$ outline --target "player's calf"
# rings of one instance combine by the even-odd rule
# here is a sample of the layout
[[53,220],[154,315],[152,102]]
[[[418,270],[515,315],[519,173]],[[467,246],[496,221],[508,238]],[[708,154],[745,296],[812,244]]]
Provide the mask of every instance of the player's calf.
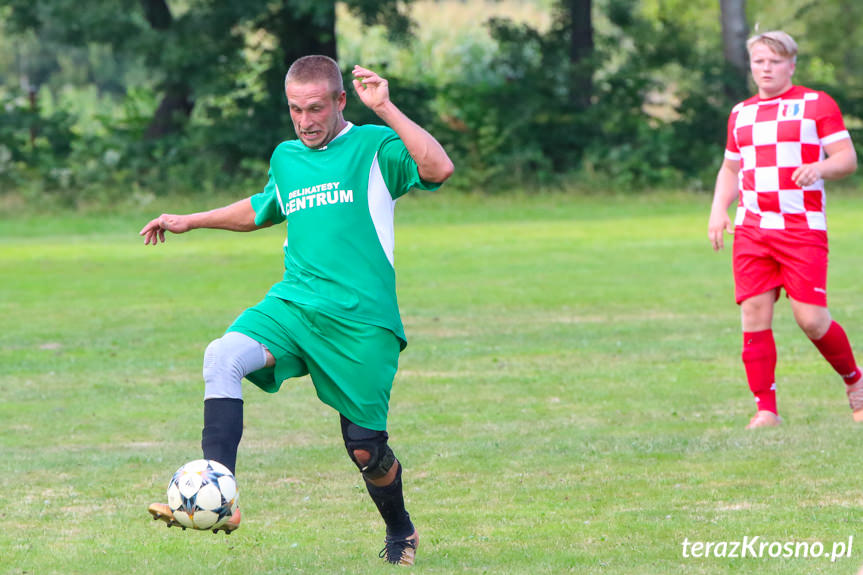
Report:
[[387,534],[385,547],[380,556],[391,563],[405,565],[412,565],[414,561],[418,537],[409,515],[405,508],[402,480],[402,468],[388,444],[388,434],[384,431],[373,430],[359,426],[342,416],[341,421],[343,437],[349,455],[363,475],[368,493],[378,509],[386,525]]

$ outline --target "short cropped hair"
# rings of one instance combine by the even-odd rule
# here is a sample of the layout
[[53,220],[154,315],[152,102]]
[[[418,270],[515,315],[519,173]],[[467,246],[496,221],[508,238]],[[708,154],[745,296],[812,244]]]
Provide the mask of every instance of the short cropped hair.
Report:
[[329,57],[322,55],[309,55],[297,59],[290,67],[285,78],[285,84],[292,83],[315,83],[323,80],[327,81],[334,98],[344,91],[344,86],[341,71],[336,61]]
[[798,50],[798,46],[792,37],[783,31],[770,31],[758,34],[748,39],[746,44],[749,54],[756,44],[764,44],[774,52],[780,56],[794,60],[796,63],[796,58]]

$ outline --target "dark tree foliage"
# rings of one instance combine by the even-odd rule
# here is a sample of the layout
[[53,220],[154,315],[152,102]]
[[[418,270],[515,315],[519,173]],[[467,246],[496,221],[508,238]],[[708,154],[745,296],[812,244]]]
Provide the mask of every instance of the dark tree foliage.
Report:
[[[260,184],[263,165],[277,142],[294,137],[282,85],[287,68],[297,57],[315,52],[337,57],[335,2],[315,0],[87,0],[0,0],[3,34],[17,34],[17,78],[0,78],[4,86],[21,85],[21,94],[0,93],[0,183],[28,178],[49,188],[77,190],[140,188],[159,191],[167,181],[221,188],[254,174]],[[380,64],[401,109],[441,140],[459,168],[448,186],[485,191],[575,181],[621,189],[699,183],[709,190],[721,157],[728,111],[749,91],[742,86],[741,47],[745,34],[744,0],[714,2],[710,35],[687,19],[684,0],[644,3],[637,0],[556,0],[551,26],[541,30],[500,18],[483,22],[498,47],[481,66],[442,78],[398,77]],[[788,17],[801,48],[795,80],[825,90],[836,98],[858,143],[863,97],[863,3],[848,0],[798,1]],[[34,92],[44,85],[57,94],[71,72],[78,85],[88,84],[118,96],[119,106],[97,117],[97,129],[82,134],[67,111],[47,111]],[[348,0],[344,3],[364,25],[385,24],[392,39],[410,40],[413,26],[406,10],[408,2],[395,0]],[[347,119],[360,123],[379,121],[348,89]]]
[[[335,29],[335,3],[331,1],[307,0],[245,0],[241,2],[224,2],[216,0],[189,0],[183,3],[159,0],[0,0],[0,9],[6,8],[9,14],[6,26],[9,30],[33,33],[57,49],[98,44],[109,46],[116,56],[141,59],[154,80],[161,95],[155,112],[143,135],[152,140],[163,140],[175,134],[182,135],[187,129],[189,117],[201,99],[207,96],[228,97],[236,93],[237,98],[228,109],[212,104],[201,113],[211,118],[212,131],[206,138],[220,148],[227,166],[235,165],[244,157],[265,155],[284,134],[287,116],[284,104],[283,79],[288,66],[298,57],[313,53],[337,56]],[[404,38],[410,34],[410,21],[403,9],[407,3],[394,0],[348,0],[345,4],[365,22],[386,24],[394,37]],[[243,78],[245,62],[244,54],[250,35],[264,34],[275,40],[264,44],[259,57],[265,62],[259,81],[263,93],[248,93]],[[243,117],[237,117],[236,110],[243,110]],[[32,78],[38,87],[39,78]]]

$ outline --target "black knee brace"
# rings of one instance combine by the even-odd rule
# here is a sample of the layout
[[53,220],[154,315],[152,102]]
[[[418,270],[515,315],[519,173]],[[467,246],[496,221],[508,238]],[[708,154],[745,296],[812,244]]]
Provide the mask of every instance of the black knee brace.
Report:
[[[341,425],[343,437],[348,454],[366,479],[378,479],[385,476],[389,472],[397,459],[387,443],[388,437],[387,431],[377,431],[358,426],[343,416],[341,416]],[[370,455],[369,461],[364,465],[358,461],[354,453],[357,449],[367,451]]]

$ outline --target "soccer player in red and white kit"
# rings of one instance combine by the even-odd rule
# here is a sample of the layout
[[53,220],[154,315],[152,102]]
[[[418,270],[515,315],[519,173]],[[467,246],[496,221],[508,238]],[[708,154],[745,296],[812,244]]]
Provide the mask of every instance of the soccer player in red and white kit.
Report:
[[[773,307],[784,287],[797,323],[843,380],[855,421],[863,421],[863,381],[848,339],[842,327],[833,320],[827,307],[826,292],[828,245],[826,226],[824,180],[836,180],[856,171],[856,153],[837,104],[828,94],[792,84],[797,52],[796,42],[785,32],[775,31],[752,36],[747,42],[752,76],[758,89],[757,95],[735,105],[730,114],[724,160],[718,174],[707,233],[715,251],[723,248],[723,231],[734,233],[733,262],[736,301],[741,306],[743,339],[742,359],[749,385],[758,407],[747,428],[778,425],[774,376],[777,354],[772,332]],[[733,228],[729,218],[728,208],[740,196]]]

